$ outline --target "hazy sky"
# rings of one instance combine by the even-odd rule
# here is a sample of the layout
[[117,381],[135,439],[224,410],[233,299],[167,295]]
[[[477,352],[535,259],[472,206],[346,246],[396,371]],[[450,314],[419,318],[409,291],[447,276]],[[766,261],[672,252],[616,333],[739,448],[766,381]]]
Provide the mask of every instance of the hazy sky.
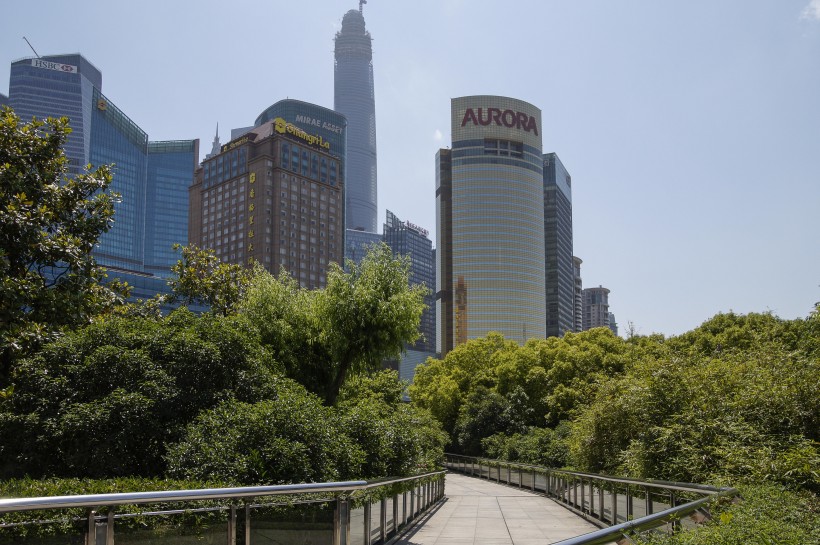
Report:
[[[693,328],[719,311],[771,311],[784,318],[805,317],[820,298],[820,0],[696,0],[675,3],[652,0],[370,0],[363,10],[373,41],[378,142],[379,223],[386,209],[429,230],[435,242],[434,157],[436,150],[450,144],[449,113],[451,97],[475,94],[497,94],[523,99],[542,109],[544,152],[555,151],[573,176],[574,253],[583,259],[584,286],[606,286],[622,333],[631,321],[639,333],[678,334]],[[333,37],[346,10],[358,8],[356,0],[226,1],[143,0],[139,2],[0,0],[0,92],[7,94],[10,61],[33,55],[21,36],[26,36],[40,55],[80,52],[103,72],[103,93],[148,133],[151,140],[200,138],[202,155],[209,151],[217,122],[223,144],[232,128],[250,125],[264,108],[287,96],[333,108]]]

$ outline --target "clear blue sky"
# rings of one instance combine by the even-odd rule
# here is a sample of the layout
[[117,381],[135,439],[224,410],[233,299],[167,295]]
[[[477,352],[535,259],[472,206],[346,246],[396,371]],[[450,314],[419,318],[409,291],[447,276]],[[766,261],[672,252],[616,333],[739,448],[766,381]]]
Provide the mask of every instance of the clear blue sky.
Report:
[[[544,151],[556,151],[573,176],[574,253],[583,259],[583,284],[611,288],[610,304],[623,331],[631,321],[639,333],[681,334],[721,311],[771,311],[784,318],[806,317],[820,297],[820,0],[694,0],[686,3],[649,0],[369,0],[363,11],[373,40],[377,120],[380,223],[386,208],[435,234],[434,153],[449,143],[449,98],[471,94],[499,94],[523,99],[543,109]],[[232,127],[248,126],[263,109],[286,96],[333,107],[333,37],[345,12],[358,6],[356,0],[264,1],[147,0],[136,2],[3,0],[0,8],[0,91],[7,95],[9,62],[32,54],[21,36],[26,36],[41,55],[80,52],[103,72],[103,92],[149,134],[151,140],[200,138],[203,155],[210,147],[217,121],[224,144]]]

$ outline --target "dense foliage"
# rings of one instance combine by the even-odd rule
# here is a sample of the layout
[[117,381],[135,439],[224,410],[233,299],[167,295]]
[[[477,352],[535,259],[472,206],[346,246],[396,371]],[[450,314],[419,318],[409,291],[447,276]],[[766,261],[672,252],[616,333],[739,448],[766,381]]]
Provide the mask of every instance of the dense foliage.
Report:
[[229,398],[252,402],[272,397],[278,391],[274,362],[259,345],[255,331],[242,317],[225,318],[209,315],[198,317],[182,308],[164,319],[111,316],[100,320],[45,346],[38,354],[21,362],[15,374],[13,393],[0,402],[0,475],[101,477],[163,474],[165,445],[178,439],[185,426],[201,412]]
[[767,314],[719,315],[692,332],[666,342],[661,357],[644,359],[633,364],[623,376],[604,384],[593,401],[575,417],[570,441],[572,463],[581,469],[693,482],[710,482],[724,478],[776,482],[794,488],[820,489],[820,364],[816,348],[818,312],[806,320],[783,321]]
[[[603,327],[578,334],[568,334],[564,337],[530,341],[522,347],[496,333],[491,333],[485,338],[470,341],[458,347],[441,360],[431,359],[417,370],[410,394],[415,403],[430,410],[441,422],[451,436],[450,449],[466,454],[483,453],[482,440],[499,433],[505,436],[536,433],[538,428],[553,427],[572,416],[579,407],[591,401],[600,385],[621,372],[626,364],[638,355],[633,347]],[[494,443],[497,447],[500,438],[496,437]]]
[[62,148],[71,130],[67,118],[23,123],[9,108],[0,108],[0,387],[5,386],[15,362],[66,327],[76,327],[89,322],[92,316],[120,302],[127,289],[117,284],[102,285],[105,270],[98,266],[90,252],[101,236],[111,228],[117,195],[107,191],[112,179],[110,168],[104,166],[72,178],[67,177],[68,161]]

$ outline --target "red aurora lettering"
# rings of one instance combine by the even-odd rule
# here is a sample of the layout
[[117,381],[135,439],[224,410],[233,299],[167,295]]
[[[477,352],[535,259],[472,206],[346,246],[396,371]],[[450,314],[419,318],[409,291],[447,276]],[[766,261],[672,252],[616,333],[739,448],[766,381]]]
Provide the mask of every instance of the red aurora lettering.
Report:
[[512,110],[503,110],[496,108],[487,108],[485,113],[484,108],[477,108],[477,112],[472,108],[468,108],[465,112],[461,126],[464,127],[469,121],[476,125],[486,126],[494,123],[498,126],[504,126],[510,128],[522,129],[528,132],[532,132],[538,137],[538,130],[535,117],[532,117],[522,112],[516,112]]

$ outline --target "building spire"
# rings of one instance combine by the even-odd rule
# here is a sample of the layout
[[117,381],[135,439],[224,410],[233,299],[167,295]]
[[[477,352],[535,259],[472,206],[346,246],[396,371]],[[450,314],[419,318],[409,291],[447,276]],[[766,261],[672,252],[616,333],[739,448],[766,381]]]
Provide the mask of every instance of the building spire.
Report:
[[218,121],[216,127],[216,132],[212,146],[212,149],[210,153],[206,155],[206,159],[218,155],[221,151],[221,147],[218,134]]
[[359,12],[362,13],[363,13],[363,4],[367,4],[367,0],[359,0]]

